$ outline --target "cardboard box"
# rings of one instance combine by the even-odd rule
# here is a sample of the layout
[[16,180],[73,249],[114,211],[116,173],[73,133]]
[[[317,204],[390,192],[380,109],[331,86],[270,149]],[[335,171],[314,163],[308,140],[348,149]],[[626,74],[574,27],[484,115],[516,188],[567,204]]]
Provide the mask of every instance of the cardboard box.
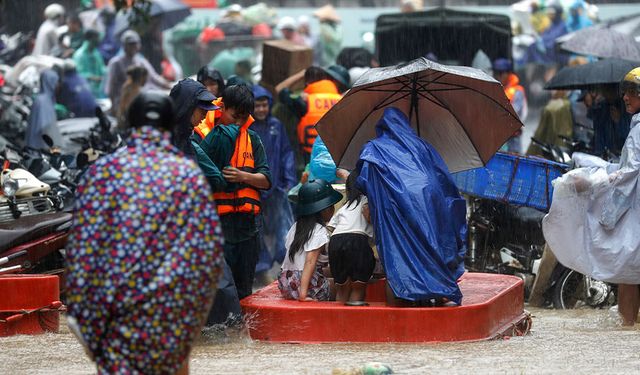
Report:
[[274,86],[290,76],[312,65],[313,61],[313,50],[305,46],[301,46],[285,40],[277,40],[275,41],[268,41],[263,44],[262,82],[270,86]]

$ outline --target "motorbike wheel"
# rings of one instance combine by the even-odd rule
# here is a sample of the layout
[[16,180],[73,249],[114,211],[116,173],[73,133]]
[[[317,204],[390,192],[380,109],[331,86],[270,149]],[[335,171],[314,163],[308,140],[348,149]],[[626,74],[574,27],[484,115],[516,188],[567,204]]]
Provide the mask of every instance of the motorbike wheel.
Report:
[[603,282],[591,279],[591,298],[587,298],[587,294],[585,290],[584,275],[571,269],[565,269],[556,283],[553,293],[553,304],[555,309],[572,309],[584,306],[595,308],[613,303],[614,297],[612,289],[609,285]]

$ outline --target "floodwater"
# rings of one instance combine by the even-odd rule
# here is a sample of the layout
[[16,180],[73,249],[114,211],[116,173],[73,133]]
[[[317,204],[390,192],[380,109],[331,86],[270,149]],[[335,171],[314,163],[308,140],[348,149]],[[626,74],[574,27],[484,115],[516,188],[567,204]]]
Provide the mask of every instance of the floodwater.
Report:
[[[200,338],[193,351],[191,361],[191,374],[359,374],[358,369],[367,362],[382,362],[390,365],[396,374],[421,374],[446,372],[450,374],[497,374],[584,373],[640,373],[640,327],[621,328],[607,310],[565,310],[529,309],[533,317],[533,328],[530,334],[523,337],[471,343],[423,344],[276,344],[251,341],[246,335],[236,332],[208,332]],[[35,336],[16,336],[0,339],[0,374],[82,374],[95,373],[95,369],[72,334],[65,327],[61,327],[61,333]]]

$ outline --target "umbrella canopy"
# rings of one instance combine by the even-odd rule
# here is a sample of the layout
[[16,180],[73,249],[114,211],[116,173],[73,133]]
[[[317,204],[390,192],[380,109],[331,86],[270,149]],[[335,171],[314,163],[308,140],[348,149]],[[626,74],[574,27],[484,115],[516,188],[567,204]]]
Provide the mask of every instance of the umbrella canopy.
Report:
[[[608,20],[605,23],[601,23],[591,26],[595,28],[608,28],[626,35],[630,35],[634,37],[636,41],[640,42],[640,12],[635,14],[628,15]],[[560,44],[569,40],[578,32],[576,31],[564,35],[556,39],[556,43]]]
[[544,87],[548,90],[555,90],[560,89],[567,90],[582,89],[595,85],[619,83],[629,71],[640,65],[640,63],[616,58],[610,58],[593,62],[582,65],[562,68]]
[[390,67],[371,69],[358,80],[344,97],[325,114],[316,127],[339,168],[353,169],[358,161],[360,150],[365,143],[376,136],[375,126],[386,107],[397,107],[410,118],[412,127],[418,135],[433,145],[443,158],[450,171],[454,172],[483,166],[506,140],[520,129],[522,125],[505,94],[501,84],[480,70],[468,67],[446,66],[421,58],[406,64]]
[[[150,4],[149,15],[151,17],[158,17],[159,19],[161,30],[166,30],[171,28],[192,14],[189,6],[185,5],[181,0],[151,0]],[[123,10],[117,13],[116,20],[115,32],[118,36],[120,34],[129,28],[129,21],[131,14],[131,9]]]
[[559,45],[564,50],[578,54],[590,55],[602,58],[614,57],[634,61],[640,61],[640,45],[633,36],[621,33],[609,27],[601,27],[593,26],[578,31],[568,40]]

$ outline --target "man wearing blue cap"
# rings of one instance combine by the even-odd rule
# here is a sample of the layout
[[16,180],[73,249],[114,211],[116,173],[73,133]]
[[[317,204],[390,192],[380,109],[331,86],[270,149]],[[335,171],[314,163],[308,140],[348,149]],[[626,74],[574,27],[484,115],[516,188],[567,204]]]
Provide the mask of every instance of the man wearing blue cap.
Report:
[[217,98],[207,90],[205,86],[198,82],[188,78],[180,81],[172,88],[170,95],[175,104],[176,112],[176,125],[174,128],[173,142],[183,152],[193,157],[195,153],[190,140],[194,127],[198,125],[205,117],[208,111],[219,109],[219,107],[211,103]]
[[[500,82],[504,86],[505,93],[519,118],[523,122],[525,121],[528,111],[528,107],[524,88],[520,85],[518,76],[513,71],[513,66],[511,61],[505,58],[497,58],[492,65],[494,78]],[[513,136],[506,144],[507,151],[520,153],[522,152],[521,137],[521,130],[519,133]]]

